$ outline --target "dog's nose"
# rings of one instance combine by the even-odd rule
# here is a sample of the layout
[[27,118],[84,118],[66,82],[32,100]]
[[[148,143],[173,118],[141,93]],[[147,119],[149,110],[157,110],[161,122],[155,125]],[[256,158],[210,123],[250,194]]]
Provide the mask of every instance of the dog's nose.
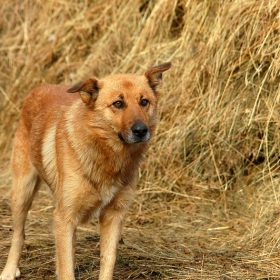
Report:
[[133,125],[131,129],[134,135],[140,138],[145,136],[146,135],[148,131],[148,127],[144,124],[142,123],[137,124]]

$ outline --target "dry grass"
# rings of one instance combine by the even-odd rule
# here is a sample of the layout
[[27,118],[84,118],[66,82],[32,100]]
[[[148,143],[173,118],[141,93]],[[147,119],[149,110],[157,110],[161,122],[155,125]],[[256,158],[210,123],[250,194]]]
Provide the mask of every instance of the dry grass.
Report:
[[[23,99],[32,88],[41,83],[57,83],[72,84],[92,74],[101,77],[113,72],[141,72],[149,66],[171,60],[174,67],[164,75],[165,86],[160,106],[160,121],[157,136],[153,141],[140,175],[139,192],[134,204],[127,217],[115,273],[116,279],[280,279],[280,257],[278,253],[280,232],[279,215],[279,115],[280,19],[279,2],[275,0],[212,1],[148,0],[73,1],[11,0],[0,4],[0,151],[1,162],[0,197],[1,204],[0,215],[0,271],[4,265],[9,245],[11,223],[8,190],[11,184],[7,166],[11,148],[11,144]],[[30,213],[27,229],[27,243],[21,265],[24,279],[54,279],[54,241],[49,226],[53,209],[51,199],[45,192],[41,190]],[[78,279],[96,279],[98,271],[98,226],[94,223],[80,230],[78,243],[76,275]]]

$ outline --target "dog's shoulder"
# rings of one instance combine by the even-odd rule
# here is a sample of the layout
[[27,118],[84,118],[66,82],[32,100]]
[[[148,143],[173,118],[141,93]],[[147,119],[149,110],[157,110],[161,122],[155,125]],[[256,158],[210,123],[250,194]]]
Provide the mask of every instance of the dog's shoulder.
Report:
[[30,103],[30,98],[31,99],[33,103],[48,103],[48,104],[56,102],[62,103],[66,103],[70,101],[73,101],[79,98],[79,95],[76,93],[72,94],[67,92],[67,89],[69,89],[69,86],[64,85],[48,84],[44,84],[33,89],[27,97],[26,101]]

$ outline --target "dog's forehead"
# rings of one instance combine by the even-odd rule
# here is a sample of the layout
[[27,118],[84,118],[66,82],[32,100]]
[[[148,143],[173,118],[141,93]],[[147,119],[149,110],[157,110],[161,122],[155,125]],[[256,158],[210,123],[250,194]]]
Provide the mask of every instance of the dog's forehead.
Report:
[[110,90],[113,93],[120,93],[124,94],[132,92],[139,93],[149,92],[150,88],[146,78],[142,75],[126,74],[114,74],[101,79],[102,89]]

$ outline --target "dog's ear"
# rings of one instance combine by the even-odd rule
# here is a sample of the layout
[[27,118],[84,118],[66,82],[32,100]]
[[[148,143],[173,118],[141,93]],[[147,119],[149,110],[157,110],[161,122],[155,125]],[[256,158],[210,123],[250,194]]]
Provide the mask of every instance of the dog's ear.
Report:
[[99,90],[98,81],[99,80],[95,77],[91,77],[91,78],[85,80],[75,85],[66,91],[70,93],[79,92],[82,100],[84,103],[88,104],[92,101],[94,101],[97,99]]
[[167,62],[157,66],[155,66],[145,71],[144,74],[147,78],[150,86],[154,92],[156,94],[157,94],[161,93],[162,85],[162,73],[167,70],[170,69],[171,65],[171,62]]

